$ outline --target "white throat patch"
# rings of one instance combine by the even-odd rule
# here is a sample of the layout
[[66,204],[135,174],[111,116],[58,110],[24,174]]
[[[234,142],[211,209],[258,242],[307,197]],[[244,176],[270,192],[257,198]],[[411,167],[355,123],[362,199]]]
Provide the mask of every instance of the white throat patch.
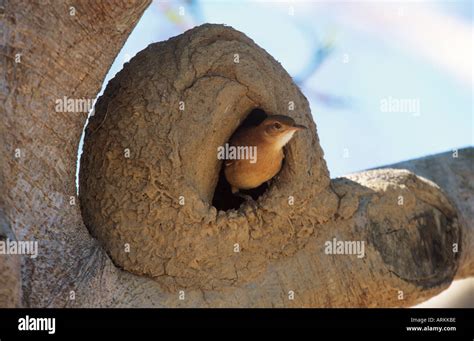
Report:
[[290,141],[293,136],[295,132],[295,130],[291,130],[293,131],[289,131],[285,134],[280,137],[277,144],[279,149],[283,147]]

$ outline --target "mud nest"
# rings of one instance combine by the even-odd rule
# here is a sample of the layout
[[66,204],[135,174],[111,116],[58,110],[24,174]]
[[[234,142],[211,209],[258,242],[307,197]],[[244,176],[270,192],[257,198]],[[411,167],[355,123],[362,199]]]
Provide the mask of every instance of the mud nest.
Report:
[[[136,274],[150,276],[169,288],[185,287],[212,288],[248,281],[264,271],[270,260],[290,255],[303,247],[317,225],[326,221],[335,214],[337,199],[329,189],[329,176],[307,100],[281,65],[245,35],[231,28],[220,25],[203,25],[165,42],[152,44],[135,56],[110,82],[97,104],[86,131],[80,171],[80,201],[84,221],[90,232],[101,242],[117,266]],[[285,114],[310,128],[293,139],[286,148],[284,166],[278,176],[266,187],[254,196],[255,201],[235,204],[218,198],[221,161],[216,158],[217,147],[225,144],[240,125],[256,110],[268,114]]]

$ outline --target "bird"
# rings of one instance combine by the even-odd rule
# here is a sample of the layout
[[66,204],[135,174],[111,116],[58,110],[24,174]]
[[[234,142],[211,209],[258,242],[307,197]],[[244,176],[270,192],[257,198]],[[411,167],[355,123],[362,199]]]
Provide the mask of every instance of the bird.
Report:
[[297,124],[291,117],[283,115],[269,115],[257,126],[244,127],[238,128],[229,141],[230,146],[238,148],[243,147],[254,148],[256,155],[256,159],[244,158],[226,160],[224,164],[224,175],[231,188],[232,194],[240,196],[249,201],[249,196],[241,195],[240,190],[246,190],[256,188],[273,178],[280,171],[284,157],[283,147],[289,142],[297,131],[307,129],[307,127]]

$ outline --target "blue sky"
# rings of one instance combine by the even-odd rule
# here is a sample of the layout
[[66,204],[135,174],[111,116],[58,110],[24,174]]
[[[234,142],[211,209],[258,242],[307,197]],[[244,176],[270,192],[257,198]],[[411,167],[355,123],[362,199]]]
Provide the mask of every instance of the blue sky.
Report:
[[[342,3],[308,3],[236,2],[199,1],[197,6],[189,7],[185,1],[155,2],[149,7],[132,33],[109,71],[104,84],[120,70],[124,62],[151,43],[167,39],[204,22],[227,24],[245,33],[277,59],[293,77],[302,73],[313,57],[317,47],[329,42],[333,50],[315,72],[309,75],[300,87],[309,100],[329,169],[333,177],[365,169],[472,145],[473,141],[473,109],[472,66],[462,68],[455,57],[472,58],[472,39],[465,44],[461,39],[442,38],[434,44],[441,44],[445,49],[435,53],[411,40],[411,33],[398,35],[397,26],[416,23],[428,21],[438,27],[465,33],[466,29],[472,33],[472,2],[468,1],[386,4],[378,4],[375,12],[373,2],[365,2],[353,12],[353,5]],[[381,112],[380,101],[389,97],[399,99],[416,99],[420,107],[419,116],[409,112]],[[347,100],[343,106],[327,103],[319,99],[318,94],[324,94]],[[387,17],[387,26],[384,15],[396,16],[395,10],[402,18]],[[179,15],[180,5],[185,9],[184,16]],[[429,37],[430,32],[420,32],[420,36]],[[347,13],[355,13],[349,20]],[[289,15],[291,5],[294,15]]]

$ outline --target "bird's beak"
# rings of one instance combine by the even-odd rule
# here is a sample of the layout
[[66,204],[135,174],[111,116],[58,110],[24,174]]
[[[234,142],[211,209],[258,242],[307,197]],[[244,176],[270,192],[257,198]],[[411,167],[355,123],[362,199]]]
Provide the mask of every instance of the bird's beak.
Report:
[[307,129],[307,127],[302,125],[296,124],[291,128],[296,131],[303,130]]

